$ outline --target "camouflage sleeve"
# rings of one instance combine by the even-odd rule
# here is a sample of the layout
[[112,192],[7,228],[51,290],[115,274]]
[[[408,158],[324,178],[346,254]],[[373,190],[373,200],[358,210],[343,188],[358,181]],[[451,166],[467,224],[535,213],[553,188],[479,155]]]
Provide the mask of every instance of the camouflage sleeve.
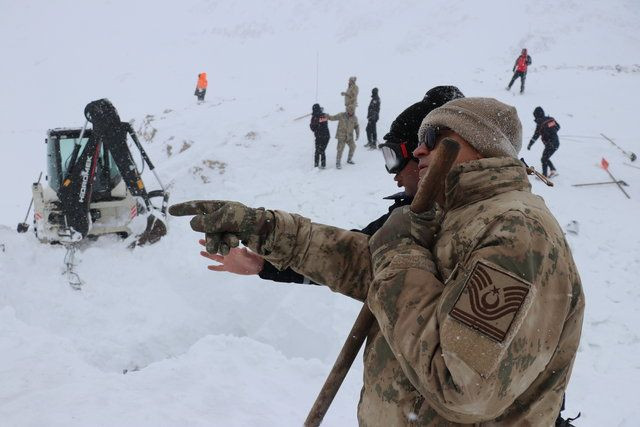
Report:
[[570,303],[571,291],[562,283],[570,283],[571,278],[558,256],[558,249],[567,244],[561,239],[548,236],[541,224],[519,212],[508,212],[483,229],[478,244],[464,263],[460,263],[445,285],[429,266],[429,251],[422,248],[424,263],[417,262],[416,256],[397,255],[387,268],[376,274],[368,293],[368,304],[404,373],[435,410],[448,420],[463,423],[474,423],[495,418],[511,405],[520,394],[528,388],[548,363],[558,344]]
[[326,116],[328,120],[333,121],[339,120],[340,118],[340,114],[332,115],[327,114]]
[[372,276],[371,259],[368,244],[368,236],[359,232],[349,231],[326,225],[313,223],[305,217],[281,211],[274,211],[275,219],[275,229],[266,248],[267,252],[263,256],[280,270],[290,268],[317,283],[326,285],[334,291],[362,301],[365,299]]

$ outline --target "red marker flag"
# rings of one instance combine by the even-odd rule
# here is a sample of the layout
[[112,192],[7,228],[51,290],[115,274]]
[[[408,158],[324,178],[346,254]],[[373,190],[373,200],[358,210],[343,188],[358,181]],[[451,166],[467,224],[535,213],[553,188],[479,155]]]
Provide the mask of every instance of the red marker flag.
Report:
[[601,162],[601,166],[604,170],[608,170],[609,165],[608,161],[604,158],[602,158]]

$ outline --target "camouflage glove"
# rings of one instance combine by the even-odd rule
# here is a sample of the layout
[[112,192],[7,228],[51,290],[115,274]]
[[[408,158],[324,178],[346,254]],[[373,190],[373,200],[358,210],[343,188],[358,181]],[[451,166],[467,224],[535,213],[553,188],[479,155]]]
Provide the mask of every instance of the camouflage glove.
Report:
[[435,209],[419,214],[413,213],[408,205],[394,210],[382,227],[369,239],[369,246],[372,257],[373,267],[376,274],[390,263],[393,257],[398,253],[408,251],[417,244],[426,250],[432,259],[431,249],[438,231],[442,211]]
[[205,233],[206,252],[227,255],[230,249],[238,246],[239,241],[258,254],[263,254],[263,247],[274,228],[274,213],[261,208],[256,209],[248,207],[238,202],[210,200],[206,201],[191,201],[173,205],[169,209],[170,214],[176,216],[194,216],[190,222],[193,231]]

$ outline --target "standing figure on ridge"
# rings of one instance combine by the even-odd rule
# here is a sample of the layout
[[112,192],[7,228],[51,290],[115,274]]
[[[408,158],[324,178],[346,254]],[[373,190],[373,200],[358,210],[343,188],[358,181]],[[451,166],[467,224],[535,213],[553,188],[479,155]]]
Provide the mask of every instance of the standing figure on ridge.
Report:
[[351,109],[355,115],[355,110],[358,104],[357,100],[359,89],[356,83],[356,78],[357,77],[353,76],[349,78],[348,87],[346,92],[341,92],[341,95],[344,96],[345,106],[345,110],[348,111]]
[[204,101],[205,96],[208,85],[207,76],[208,75],[204,72],[198,74],[198,79],[196,88],[194,94],[197,98],[199,103]]
[[338,121],[338,126],[336,131],[337,149],[336,168],[341,170],[341,161],[342,155],[345,145],[349,145],[349,150],[347,162],[349,164],[356,164],[352,161],[356,146],[353,136],[353,132],[355,131],[355,140],[359,139],[359,124],[354,112],[354,108],[347,108],[347,112],[342,112],[335,115],[328,115],[327,120]]
[[531,57],[528,54],[526,48],[523,48],[520,55],[516,60],[512,71],[514,72],[513,76],[511,80],[506,89],[510,90],[513,84],[519,76],[521,80],[521,84],[520,93],[524,93],[526,75],[528,66],[532,63]]
[[380,105],[380,99],[378,93],[378,88],[372,88],[371,100],[368,109],[368,113],[367,117],[368,121],[366,128],[367,138],[367,143],[364,147],[372,148],[376,148],[378,143],[377,138],[377,131],[376,124],[379,119]]
[[325,151],[330,138],[330,134],[328,126],[328,119],[326,114],[323,113],[323,108],[317,103],[312,106],[312,115],[310,124],[310,128],[314,134],[315,138],[315,143],[314,166],[323,169],[326,167],[326,160]]
[[[550,159],[551,156],[556,152],[559,147],[559,140],[557,132],[560,130],[560,124],[552,117],[546,116],[543,109],[539,106],[535,108],[533,113],[536,124],[536,129],[534,134],[530,140],[526,150],[530,150],[535,141],[540,137],[545,147],[541,158],[542,166],[542,172],[544,176],[553,177],[558,175],[556,169]],[[551,170],[547,176],[548,167]]]

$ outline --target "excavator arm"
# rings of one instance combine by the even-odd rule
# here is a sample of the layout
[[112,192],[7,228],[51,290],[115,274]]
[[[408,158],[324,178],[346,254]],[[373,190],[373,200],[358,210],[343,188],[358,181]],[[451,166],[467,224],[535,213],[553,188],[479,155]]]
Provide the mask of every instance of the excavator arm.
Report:
[[[92,132],[81,153],[79,144],[75,147],[69,160],[69,165],[58,194],[61,204],[66,226],[85,237],[91,229],[90,203],[96,176],[96,169],[102,148],[106,154],[102,157],[108,161],[110,154],[129,192],[143,201],[147,215],[147,229],[138,237],[137,244],[153,243],[167,232],[163,219],[166,214],[168,195],[159,179],[149,158],[143,148],[130,124],[122,122],[115,108],[108,99],[102,99],[89,103],[85,108],[84,113],[88,122],[92,123]],[[162,189],[149,193],[146,188],[127,144],[127,135],[131,136],[136,146],[140,151],[144,160],[153,172]],[[151,202],[151,197],[163,197],[162,207],[158,210]]]

